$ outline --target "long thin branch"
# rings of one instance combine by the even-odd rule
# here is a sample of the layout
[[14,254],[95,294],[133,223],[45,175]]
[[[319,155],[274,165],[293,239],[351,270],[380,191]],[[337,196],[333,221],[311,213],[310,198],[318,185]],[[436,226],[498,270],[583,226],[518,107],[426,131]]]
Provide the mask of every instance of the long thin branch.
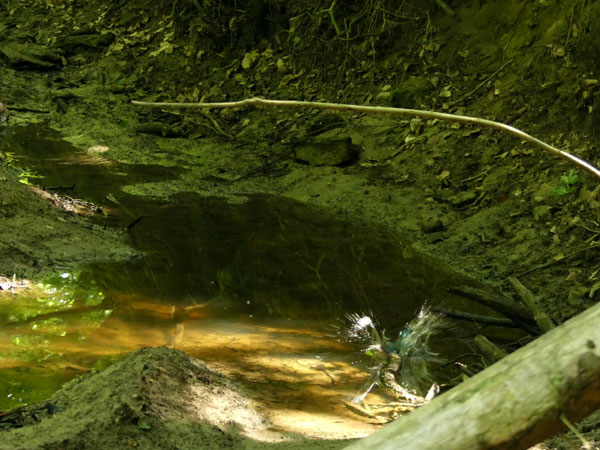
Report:
[[440,310],[441,313],[449,317],[465,320],[473,321],[477,323],[492,325],[503,327],[520,328],[520,325],[516,323],[512,320],[508,318],[501,318],[476,314],[474,314],[456,310],[453,310],[445,308]]
[[292,108],[306,108],[324,110],[346,111],[362,113],[373,113],[417,117],[425,119],[434,119],[469,124],[473,124],[505,132],[544,150],[554,155],[570,161],[600,179],[600,170],[589,163],[567,152],[550,145],[518,129],[506,124],[490,120],[475,117],[421,110],[389,107],[371,106],[364,106],[349,104],[341,104],[322,102],[266,99],[255,97],[239,101],[229,102],[203,103],[171,103],[132,101],[134,105],[165,108],[208,109],[237,108],[251,106],[262,106]]

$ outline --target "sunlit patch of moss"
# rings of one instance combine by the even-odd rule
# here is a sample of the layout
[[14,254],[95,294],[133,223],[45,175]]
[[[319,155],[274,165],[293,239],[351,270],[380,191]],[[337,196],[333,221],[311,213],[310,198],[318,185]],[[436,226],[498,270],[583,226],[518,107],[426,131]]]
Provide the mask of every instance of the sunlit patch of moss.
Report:
[[[86,329],[98,327],[112,313],[111,309],[88,309],[102,303],[105,296],[94,282],[79,283],[80,271],[71,273],[65,272],[52,275],[40,282],[12,296],[10,302],[3,305],[2,317],[11,327],[6,331],[11,334],[10,339],[12,345],[0,352],[0,358],[13,357],[26,361],[43,361],[55,355],[51,350],[54,340],[64,338],[70,335],[75,339],[85,338]],[[81,307],[81,313],[76,309]]]
[[57,354],[51,350],[51,343],[47,335],[37,334],[21,334],[12,338],[11,340],[15,347],[13,351],[8,354],[2,356],[17,358],[25,363],[37,363],[50,360]]
[[[35,326],[39,327],[43,325],[47,327],[54,324],[45,320],[50,320],[49,314],[70,310],[74,310],[78,307],[92,307],[101,305],[105,299],[105,293],[92,281],[79,282],[80,272],[76,271],[72,273],[66,272],[51,275],[38,283],[13,293],[10,297],[10,302],[3,303],[0,318],[9,323],[32,322],[37,317],[44,314],[43,322],[35,321]],[[91,311],[99,315],[91,321],[101,320],[111,314],[101,310],[100,312]]]
[[27,169],[24,169],[20,171],[19,176],[19,182],[27,185],[31,185],[35,184],[29,180],[34,179],[44,178],[44,177],[34,172]]
[[[94,281],[82,278],[80,270],[53,274],[10,295],[10,301],[2,303],[0,318],[6,325],[0,329],[0,337],[4,337],[4,345],[0,345],[0,410],[9,409],[46,398],[75,374],[86,369],[85,359],[75,358],[64,349],[77,348],[79,342],[84,340],[112,314],[112,309],[100,307],[106,296]],[[67,360],[74,361],[66,366],[71,368],[65,372],[64,368]]]
[[46,335],[53,336],[66,336],[67,332],[66,327],[67,326],[64,319],[56,317],[54,317],[47,319],[38,321],[32,324],[31,329],[38,331],[43,331]]
[[14,164],[15,158],[15,153],[13,152],[0,152],[0,159],[2,159],[3,163],[10,167]]

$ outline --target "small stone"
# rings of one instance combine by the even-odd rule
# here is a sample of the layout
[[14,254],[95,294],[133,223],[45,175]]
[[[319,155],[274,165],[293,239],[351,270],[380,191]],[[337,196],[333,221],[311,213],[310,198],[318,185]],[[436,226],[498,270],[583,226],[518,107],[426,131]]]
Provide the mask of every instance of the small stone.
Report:
[[108,151],[109,149],[109,147],[108,146],[100,145],[95,145],[90,147],[89,147],[86,152],[91,155],[92,154],[104,153]]
[[392,96],[392,93],[388,91],[384,92],[380,92],[377,94],[376,95],[376,99],[381,101],[385,101],[389,100]]

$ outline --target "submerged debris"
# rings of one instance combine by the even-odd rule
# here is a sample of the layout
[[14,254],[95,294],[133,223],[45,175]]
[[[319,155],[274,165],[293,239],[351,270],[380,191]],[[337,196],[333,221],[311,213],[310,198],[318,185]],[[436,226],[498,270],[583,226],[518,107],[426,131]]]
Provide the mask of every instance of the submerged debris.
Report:
[[42,198],[49,201],[52,205],[58,209],[84,216],[92,216],[98,214],[104,214],[105,212],[102,207],[94,203],[67,196],[62,196],[34,186],[29,186],[30,190]]
[[8,277],[0,275],[0,291],[13,291],[17,289],[24,288],[30,285],[29,281],[25,279],[18,279],[14,273],[12,277]]

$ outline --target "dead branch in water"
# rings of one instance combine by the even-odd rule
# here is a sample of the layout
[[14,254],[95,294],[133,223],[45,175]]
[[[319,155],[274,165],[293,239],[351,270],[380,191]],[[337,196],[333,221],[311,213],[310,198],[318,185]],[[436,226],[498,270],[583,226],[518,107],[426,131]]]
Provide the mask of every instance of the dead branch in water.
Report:
[[583,160],[567,152],[550,145],[518,129],[503,123],[481,118],[422,110],[376,106],[364,106],[349,104],[341,104],[322,102],[264,99],[257,96],[239,101],[229,102],[203,103],[184,103],[131,101],[133,105],[163,108],[208,109],[238,108],[250,106],[260,106],[294,108],[303,108],[349,112],[386,114],[391,115],[417,117],[425,119],[435,119],[460,123],[477,125],[505,132],[544,150],[554,155],[570,161],[600,179],[600,170]]

